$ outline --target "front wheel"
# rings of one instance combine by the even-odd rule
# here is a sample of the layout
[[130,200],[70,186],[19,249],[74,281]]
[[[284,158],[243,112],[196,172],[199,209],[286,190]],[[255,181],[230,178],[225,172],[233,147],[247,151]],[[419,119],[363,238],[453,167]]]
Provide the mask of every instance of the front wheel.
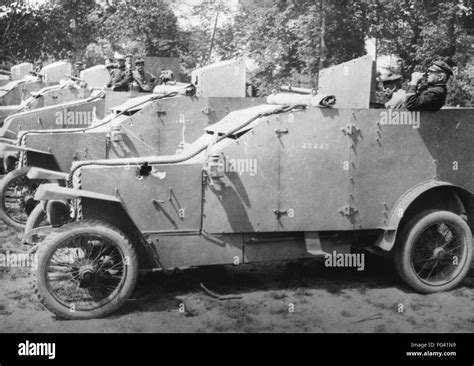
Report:
[[124,234],[114,227],[100,221],[83,221],[65,225],[49,234],[38,250],[38,259],[35,283],[37,296],[46,308],[62,318],[75,319],[88,319],[105,317],[119,308],[127,299],[134,289],[138,274],[138,262],[136,250]]
[[34,195],[39,185],[50,182],[46,180],[32,180],[27,177],[30,167],[25,167],[20,169],[14,170],[7,174],[0,182],[0,219],[9,226],[24,230],[28,216],[39,202],[34,200]]
[[468,225],[460,216],[448,211],[425,211],[408,222],[401,234],[400,241],[395,249],[394,256],[395,265],[400,277],[414,289],[421,293],[432,293],[450,290],[457,286],[464,278],[469,270],[472,258],[472,252],[473,240],[471,231]]

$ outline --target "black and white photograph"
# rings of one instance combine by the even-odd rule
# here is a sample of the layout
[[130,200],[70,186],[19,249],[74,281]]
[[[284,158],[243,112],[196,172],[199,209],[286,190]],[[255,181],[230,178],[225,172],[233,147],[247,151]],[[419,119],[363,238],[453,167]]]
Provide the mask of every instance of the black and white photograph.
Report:
[[434,360],[449,364],[464,360],[473,365],[474,299],[474,0],[83,0],[0,0],[0,334],[20,340],[0,347],[0,366],[10,365],[1,355],[14,354],[19,365],[22,360],[54,361],[61,348],[61,336],[127,335],[187,334],[252,335],[347,335],[345,343],[368,335],[383,343],[383,337],[403,335],[403,346],[391,343],[393,359],[414,362]]

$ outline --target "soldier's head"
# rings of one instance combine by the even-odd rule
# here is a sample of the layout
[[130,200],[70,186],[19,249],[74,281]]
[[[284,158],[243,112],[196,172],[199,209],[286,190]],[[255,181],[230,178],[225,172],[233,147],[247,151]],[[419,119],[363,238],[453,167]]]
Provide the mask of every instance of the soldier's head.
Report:
[[140,58],[135,61],[135,66],[137,70],[137,71],[142,72],[144,69],[145,63],[143,59]]
[[112,58],[106,58],[105,61],[105,66],[108,72],[111,73],[114,68],[116,68],[116,65],[114,63]]
[[387,96],[388,98],[392,98],[393,93],[402,88],[402,76],[399,74],[390,73],[383,75],[379,78],[382,82],[384,92]]
[[118,66],[119,67],[121,68],[125,66],[125,57],[123,55],[119,54],[115,54],[115,61],[117,62]]
[[40,59],[36,61],[35,64],[35,70],[40,71],[43,67],[43,61]]
[[133,63],[133,55],[129,53],[130,54],[125,55],[125,61],[126,65],[130,66],[131,67]]
[[104,63],[107,69],[108,68],[113,67],[114,65],[113,59],[111,58],[106,58],[104,61]]
[[432,84],[447,83],[453,74],[452,70],[448,64],[443,61],[434,61],[432,65],[428,68],[427,73],[427,79],[428,83]]
[[84,70],[84,66],[83,62],[79,61],[78,60],[75,64],[75,69],[79,71]]

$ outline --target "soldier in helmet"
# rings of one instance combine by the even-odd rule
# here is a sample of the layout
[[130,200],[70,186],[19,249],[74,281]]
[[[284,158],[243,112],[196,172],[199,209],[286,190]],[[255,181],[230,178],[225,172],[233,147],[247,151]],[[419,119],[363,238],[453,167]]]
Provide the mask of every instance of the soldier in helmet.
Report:
[[140,58],[135,61],[135,69],[133,72],[133,77],[134,81],[138,84],[139,90],[141,92],[152,92],[155,86],[156,77],[148,72],[146,72],[144,68],[145,64],[144,60]]
[[389,101],[385,103],[385,107],[389,109],[399,109],[403,107],[406,99],[406,92],[402,88],[402,76],[399,74],[390,73],[381,76],[380,79],[383,85],[384,92],[389,99]]
[[449,65],[442,61],[435,61],[428,69],[426,75],[426,83],[421,83],[424,78],[424,74],[419,72],[413,72],[412,77],[408,91],[405,105],[408,110],[438,111],[443,107],[446,101],[447,93],[447,89],[446,85],[453,73]]
[[127,72],[126,68],[125,59],[122,55],[116,54],[115,59],[118,63],[118,67],[114,70],[111,76],[111,80],[108,85],[113,91],[128,91],[130,82],[133,82],[133,78]]

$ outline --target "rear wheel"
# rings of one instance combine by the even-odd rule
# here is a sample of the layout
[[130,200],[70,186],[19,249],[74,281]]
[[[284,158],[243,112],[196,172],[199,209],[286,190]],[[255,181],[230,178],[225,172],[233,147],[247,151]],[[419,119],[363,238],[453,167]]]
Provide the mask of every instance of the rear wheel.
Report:
[[34,200],[34,195],[38,187],[44,183],[48,183],[48,180],[31,180],[26,176],[31,167],[25,167],[20,169],[14,170],[7,174],[0,182],[0,219],[7,225],[23,230],[26,224],[28,216],[31,213],[38,203],[38,201]]
[[401,240],[395,249],[394,258],[397,271],[403,280],[418,292],[427,293],[446,291],[454,288],[463,280],[469,270],[472,258],[472,250],[473,242],[471,230],[465,221],[457,215],[448,211],[426,211],[414,217],[407,223],[400,236]]
[[46,308],[62,318],[77,319],[89,319],[107,316],[119,308],[127,299],[134,289],[138,273],[138,261],[136,251],[124,234],[117,229],[107,224],[96,221],[84,221],[65,225],[48,236],[38,250],[38,260],[36,276],[36,292],[40,300]]

